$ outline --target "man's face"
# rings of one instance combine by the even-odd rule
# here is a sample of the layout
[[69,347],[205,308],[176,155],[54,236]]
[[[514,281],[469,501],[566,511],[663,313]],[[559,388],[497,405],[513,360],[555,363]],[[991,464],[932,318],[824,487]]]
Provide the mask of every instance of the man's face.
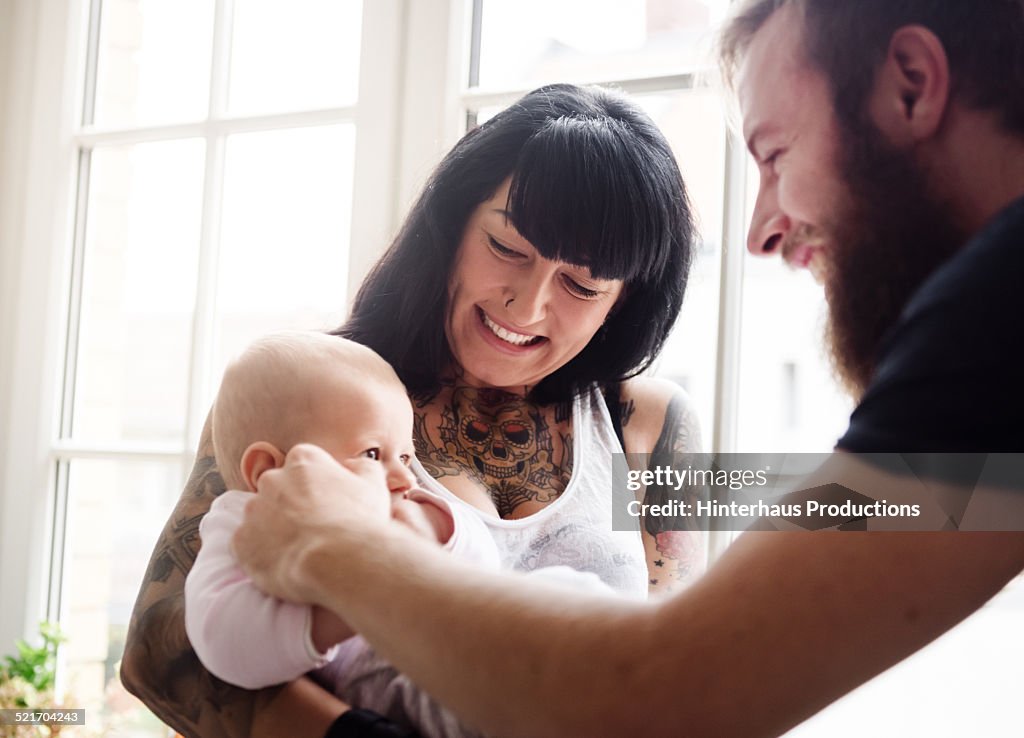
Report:
[[758,164],[761,180],[748,238],[748,249],[757,255],[780,254],[793,268],[808,268],[824,286],[829,307],[828,337],[835,368],[850,392],[859,398],[872,377],[880,343],[921,281],[962,244],[965,234],[950,221],[949,210],[929,194],[928,179],[912,149],[895,149],[872,124],[842,127],[833,112],[831,91],[825,77],[804,58],[800,16],[790,4],[777,11],[754,36],[740,71],[738,89],[747,145]]

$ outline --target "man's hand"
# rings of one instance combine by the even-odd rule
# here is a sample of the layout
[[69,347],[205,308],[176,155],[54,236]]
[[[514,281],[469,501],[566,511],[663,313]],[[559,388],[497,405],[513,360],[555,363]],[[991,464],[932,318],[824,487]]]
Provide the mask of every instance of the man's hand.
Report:
[[310,555],[325,545],[348,539],[361,544],[374,539],[371,531],[387,526],[390,516],[390,498],[386,489],[347,470],[316,445],[300,444],[290,449],[281,468],[264,472],[257,482],[257,492],[248,503],[244,521],[233,538],[233,550],[242,566],[260,589],[284,599],[300,602],[316,602],[315,588],[304,577]]

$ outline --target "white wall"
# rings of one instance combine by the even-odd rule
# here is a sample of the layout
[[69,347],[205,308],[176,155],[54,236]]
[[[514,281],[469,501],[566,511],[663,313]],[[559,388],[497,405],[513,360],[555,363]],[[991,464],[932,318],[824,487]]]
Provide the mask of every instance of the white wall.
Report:
[[3,21],[0,25],[0,357],[0,521],[0,591],[4,605],[0,612],[0,653],[10,653],[14,638],[26,635],[24,606],[27,583],[23,573],[29,566],[26,555],[29,543],[28,533],[15,522],[31,508],[18,495],[14,461],[23,445],[19,441],[12,417],[18,404],[17,393],[20,387],[15,378],[21,344],[17,313],[20,279],[23,267],[24,199],[23,181],[27,144],[26,135],[31,96],[31,75],[25,63],[27,41],[35,36],[35,14],[30,3],[23,0],[0,0]]
[[[13,239],[8,237],[7,224],[9,217],[10,194],[7,187],[7,178],[0,174],[0,479],[5,478],[7,469],[8,425],[5,416],[10,403],[11,375],[11,358],[8,350],[12,343],[13,298],[16,251],[13,247]],[[0,173],[6,172],[9,158],[9,120],[13,112],[9,93],[11,70],[12,20],[14,13],[14,0],[0,0]],[[0,488],[0,530],[3,530],[3,490]],[[0,582],[3,577],[0,571]]]
[[61,329],[61,286],[66,269],[61,244],[67,225],[65,199],[70,191],[67,138],[63,130],[67,58],[52,53],[52,49],[70,50],[69,21],[77,3],[64,0],[0,0],[0,602],[0,654],[11,650],[13,639],[34,633],[36,623],[44,614],[46,552],[49,548],[46,509],[49,499],[47,444],[39,442],[54,435],[55,399],[52,394]]

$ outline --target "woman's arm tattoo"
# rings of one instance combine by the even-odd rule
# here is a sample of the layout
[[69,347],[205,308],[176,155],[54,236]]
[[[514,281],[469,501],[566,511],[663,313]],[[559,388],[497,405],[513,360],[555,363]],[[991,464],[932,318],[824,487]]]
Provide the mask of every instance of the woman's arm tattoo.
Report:
[[202,667],[189,642],[184,627],[184,579],[194,562],[199,549],[199,524],[214,499],[225,491],[225,485],[217,469],[207,428],[200,445],[200,454],[185,489],[154,550],[132,614],[120,676],[127,689],[140,698],[161,720],[186,736],[247,736],[251,734],[254,713],[275,695],[280,687],[254,692],[237,688],[214,677]]
[[700,444],[699,423],[684,395],[676,394],[670,401],[666,410],[662,430],[651,454],[651,465],[664,464],[671,464],[674,456],[698,452]]
[[[661,593],[666,593],[690,582],[706,568],[706,553],[704,536],[693,524],[691,517],[644,516],[644,528],[648,536],[646,541],[651,587]],[[685,464],[687,455],[698,452],[700,448],[699,424],[685,396],[677,393],[669,402],[661,431],[650,456],[649,468],[668,467],[676,468]],[[696,501],[702,489],[690,487],[678,491],[668,486],[649,485],[645,491],[644,504],[663,504],[673,499],[679,499],[692,505]]]

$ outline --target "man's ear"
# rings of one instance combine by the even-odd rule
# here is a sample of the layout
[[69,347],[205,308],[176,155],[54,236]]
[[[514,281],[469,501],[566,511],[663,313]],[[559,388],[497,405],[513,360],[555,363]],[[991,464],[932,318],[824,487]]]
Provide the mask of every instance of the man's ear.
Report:
[[948,58],[942,43],[932,31],[921,25],[907,25],[896,30],[891,39],[885,60],[877,72],[869,106],[871,116],[876,125],[891,143],[901,147],[933,137],[940,129],[950,101],[951,83]]
[[261,441],[249,445],[243,453],[240,465],[243,478],[249,491],[256,492],[258,479],[264,471],[282,466],[286,455],[270,443]]

